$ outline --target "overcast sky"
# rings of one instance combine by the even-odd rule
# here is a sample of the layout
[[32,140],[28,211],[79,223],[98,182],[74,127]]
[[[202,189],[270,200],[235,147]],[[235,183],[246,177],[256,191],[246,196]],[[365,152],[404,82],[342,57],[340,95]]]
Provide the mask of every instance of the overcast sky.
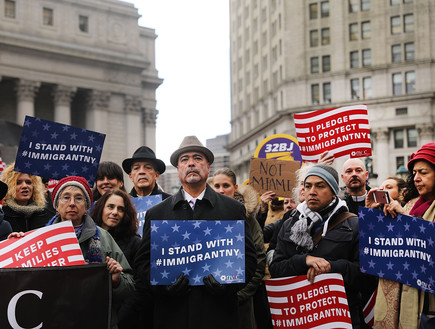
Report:
[[228,0],[127,0],[135,5],[142,17],[139,21],[139,25],[155,29],[157,35],[156,44],[156,66],[160,78],[164,79],[163,83],[157,90],[157,108],[159,112],[157,121],[156,146],[156,155],[166,163],[170,165],[169,158],[173,151],[178,148],[184,136],[189,135],[196,135],[205,146],[206,139],[230,132],[230,111],[229,20]]

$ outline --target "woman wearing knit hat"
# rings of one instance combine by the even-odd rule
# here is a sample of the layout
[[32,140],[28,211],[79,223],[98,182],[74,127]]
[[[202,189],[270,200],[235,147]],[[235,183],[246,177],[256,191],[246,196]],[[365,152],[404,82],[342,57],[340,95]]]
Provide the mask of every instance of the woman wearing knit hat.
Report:
[[[420,290],[400,283],[384,279],[380,279],[375,307],[375,323],[374,328],[418,328],[423,307],[429,311],[435,311],[435,296],[431,294],[426,294]],[[435,221],[435,143],[429,143],[422,146],[417,152],[412,154],[407,166],[410,173],[408,176],[406,189],[404,195],[405,206],[403,208],[398,201],[393,201],[385,206],[384,210],[389,213],[394,217],[398,214],[408,214],[415,217],[419,217],[431,222]]]
[[87,213],[87,211],[92,203],[92,193],[87,181],[83,177],[69,176],[60,180],[54,189],[52,195],[53,205],[58,213],[49,223],[49,225],[68,220],[71,220],[75,230],[80,247],[86,263],[101,263],[106,262],[109,272],[112,276],[113,299],[112,308],[111,328],[117,328],[117,321],[116,310],[134,289],[132,270],[122,251],[111,236],[107,231],[97,226],[93,220]]

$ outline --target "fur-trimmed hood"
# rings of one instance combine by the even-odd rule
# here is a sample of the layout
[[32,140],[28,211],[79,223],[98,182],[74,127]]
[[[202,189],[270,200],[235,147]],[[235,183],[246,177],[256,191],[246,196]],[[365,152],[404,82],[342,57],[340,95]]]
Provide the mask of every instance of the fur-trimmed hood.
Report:
[[237,190],[235,193],[234,198],[244,204],[246,209],[247,215],[249,218],[249,215],[256,215],[254,214],[258,211],[259,205],[259,199],[257,191],[253,189],[250,185],[239,185]]

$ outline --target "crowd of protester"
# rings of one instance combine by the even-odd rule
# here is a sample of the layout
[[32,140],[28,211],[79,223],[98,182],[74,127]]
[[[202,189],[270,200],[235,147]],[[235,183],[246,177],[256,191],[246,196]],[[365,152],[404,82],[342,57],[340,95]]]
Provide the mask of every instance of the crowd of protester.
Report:
[[[122,166],[110,161],[101,162],[96,175],[95,185],[92,190],[84,178],[71,175],[60,180],[51,194],[47,189],[45,178],[14,171],[14,163],[6,168],[1,176],[0,197],[3,201],[0,211],[0,240],[22,237],[25,232],[67,220],[72,222],[86,263],[106,263],[112,278],[113,299],[111,328],[223,328],[258,329],[273,328],[264,279],[304,274],[312,283],[317,275],[325,273],[340,273],[343,277],[353,328],[370,328],[364,319],[363,308],[376,291],[373,328],[418,328],[422,311],[435,311],[435,299],[433,295],[401,283],[361,273],[359,262],[358,207],[377,208],[394,218],[403,213],[433,222],[435,218],[435,143],[427,143],[411,155],[407,165],[409,173],[406,181],[393,176],[387,178],[376,189],[368,186],[369,174],[362,160],[356,158],[345,161],[340,175],[333,166],[334,156],[326,152],[322,154],[317,164],[305,163],[296,173],[297,182],[291,198],[279,198],[272,190],[259,195],[250,185],[238,185],[234,171],[228,168],[220,168],[210,177],[210,166],[214,160],[214,154],[194,136],[187,136],[171,156],[171,162],[177,169],[182,188],[172,197],[158,186],[158,177],[165,172],[166,166],[149,147],[143,146],[122,162]],[[173,284],[166,286],[150,286],[150,221],[155,219],[174,220],[245,220],[245,284],[220,284],[212,274],[203,278],[203,285],[190,285],[188,276],[181,273]],[[138,220],[136,210],[131,198],[162,194],[162,202],[147,211],[142,239],[138,233]],[[388,191],[389,199],[387,203],[376,202],[375,191]],[[129,194],[125,189],[124,171],[134,185]]]

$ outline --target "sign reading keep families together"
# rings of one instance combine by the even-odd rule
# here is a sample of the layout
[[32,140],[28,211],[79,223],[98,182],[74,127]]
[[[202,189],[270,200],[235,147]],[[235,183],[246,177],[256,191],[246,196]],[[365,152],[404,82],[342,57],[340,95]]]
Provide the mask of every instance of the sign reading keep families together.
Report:
[[87,130],[34,117],[26,116],[24,123],[16,160],[15,165],[15,171],[23,172],[38,176],[55,179],[60,179],[67,176],[81,176],[87,179],[91,187],[95,179],[102,151],[105,138],[105,134]]

